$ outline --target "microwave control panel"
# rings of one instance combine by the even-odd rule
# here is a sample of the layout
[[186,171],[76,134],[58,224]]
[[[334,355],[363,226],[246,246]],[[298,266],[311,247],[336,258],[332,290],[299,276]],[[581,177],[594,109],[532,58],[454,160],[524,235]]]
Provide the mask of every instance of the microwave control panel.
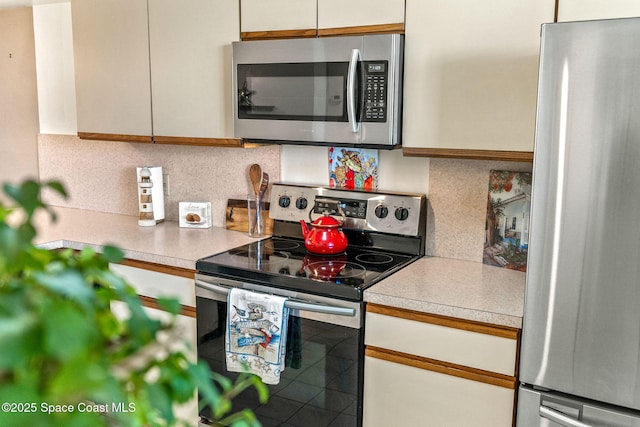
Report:
[[387,116],[387,105],[386,101],[387,95],[388,65],[388,61],[364,61],[364,100],[362,122],[386,122]]

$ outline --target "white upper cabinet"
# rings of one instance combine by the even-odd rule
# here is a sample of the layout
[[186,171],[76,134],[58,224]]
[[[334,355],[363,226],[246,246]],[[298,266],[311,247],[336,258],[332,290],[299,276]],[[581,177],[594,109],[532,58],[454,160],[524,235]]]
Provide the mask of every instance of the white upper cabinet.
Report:
[[322,29],[377,25],[394,24],[404,23],[405,0],[318,0],[318,28]]
[[289,30],[306,30],[315,29],[317,25],[317,17],[316,13],[317,7],[316,0],[241,0],[241,32],[248,32],[278,31]]
[[541,24],[554,20],[554,0],[494,0],[490,2],[479,2],[475,0],[460,0],[453,2],[434,0],[406,0],[404,97],[402,146],[426,148],[436,151],[449,150],[455,154],[456,150],[533,151],[537,90],[537,82]]
[[315,36],[318,29],[322,35],[322,30],[338,28],[363,27],[376,25],[399,24],[404,24],[404,0],[351,0],[347,1],[337,0],[241,0],[241,32],[246,33],[252,33],[287,31],[293,32],[289,36]]
[[74,49],[78,132],[143,136],[150,140],[152,133],[150,74],[149,63],[149,44],[147,18],[147,0],[78,0],[71,2]]
[[587,20],[636,17],[640,16],[640,2],[636,0],[610,0],[606,1],[598,0],[560,0],[558,6],[558,22],[570,21]]
[[176,0],[73,0],[72,9],[78,126],[78,133],[87,138],[148,142],[201,144],[206,145],[241,145],[233,136],[231,103],[231,43],[239,38],[239,0],[227,0],[223,3],[209,0],[191,0],[187,2]]
[[205,0],[191,0],[187,2],[176,0],[151,0],[149,4],[149,27],[150,41],[151,83],[153,98],[153,126],[154,138],[157,142],[162,137],[233,138],[233,131],[231,89],[231,42],[239,39],[239,9],[238,0],[225,0],[223,9],[220,2]]

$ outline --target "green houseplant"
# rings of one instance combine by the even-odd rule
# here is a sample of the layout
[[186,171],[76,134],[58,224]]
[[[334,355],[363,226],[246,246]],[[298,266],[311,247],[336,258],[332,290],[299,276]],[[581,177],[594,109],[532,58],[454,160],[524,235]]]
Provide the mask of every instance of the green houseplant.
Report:
[[[219,425],[260,426],[251,410],[233,412],[231,399],[245,388],[255,385],[262,399],[266,399],[266,387],[253,375],[241,375],[235,382],[211,372],[206,365],[191,362],[184,351],[170,347],[175,322],[162,323],[149,317],[132,287],[108,269],[109,262],[120,262],[124,255],[117,247],[106,246],[100,254],[91,249],[51,251],[36,247],[33,242],[36,235],[35,216],[45,212],[55,222],[55,212],[41,201],[41,191],[46,187],[66,197],[65,188],[56,181],[41,183],[29,179],[19,185],[4,184],[3,188],[12,206],[0,203],[0,405],[0,426],[89,426],[111,425],[134,426],[166,426],[178,424],[174,411],[174,404],[189,401],[198,389],[206,402],[213,406]],[[131,316],[122,320],[113,314],[110,307],[113,301],[122,301],[128,308]],[[178,301],[166,299],[158,302],[175,317],[179,309]]]

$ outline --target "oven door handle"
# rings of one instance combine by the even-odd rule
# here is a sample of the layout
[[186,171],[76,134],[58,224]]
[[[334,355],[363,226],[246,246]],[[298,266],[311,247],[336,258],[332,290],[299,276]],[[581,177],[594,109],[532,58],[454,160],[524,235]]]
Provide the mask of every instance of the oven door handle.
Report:
[[[289,298],[285,303],[286,308],[304,311],[308,311],[332,315],[355,316],[356,310],[352,308],[335,306],[331,305],[319,304],[293,299]],[[195,282],[196,286],[202,289],[208,290],[218,294],[227,295],[229,294],[230,289],[226,287],[196,279]],[[252,292],[260,293],[261,292],[251,291]]]

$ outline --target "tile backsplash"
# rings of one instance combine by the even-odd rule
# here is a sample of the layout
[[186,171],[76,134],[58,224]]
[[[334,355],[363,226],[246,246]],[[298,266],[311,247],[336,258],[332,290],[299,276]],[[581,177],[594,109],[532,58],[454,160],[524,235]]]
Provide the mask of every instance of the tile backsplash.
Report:
[[165,196],[166,219],[178,221],[178,203],[182,201],[203,201],[212,203],[212,222],[214,226],[224,227],[226,205],[229,198],[245,198],[251,187],[248,178],[248,169],[251,163],[259,163],[273,182],[280,178],[279,146],[269,146],[254,148],[226,148],[165,145],[81,140],[75,135],[48,135],[40,134],[38,140],[40,175],[41,180],[58,179],[64,183],[70,196],[67,200],[51,194],[48,201],[53,205],[136,216],[138,212],[136,166],[163,166],[163,174],[169,174],[169,194]]
[[532,168],[532,163],[444,159],[430,159],[429,196],[427,255],[478,262],[482,262],[485,232],[489,178],[489,171],[493,169],[530,172]]
[[[151,165],[163,166],[163,172],[169,175],[169,195],[165,197],[166,219],[178,221],[178,203],[182,201],[210,201],[212,205],[212,224],[223,227],[227,198],[244,198],[251,188],[247,175],[250,163],[259,163],[274,182],[282,179],[302,183],[321,183],[327,174],[326,156],[320,156],[310,147],[298,147],[293,155],[282,156],[282,147],[276,145],[245,149],[162,145],[81,140],[73,135],[42,135],[38,139],[40,177],[44,180],[55,178],[64,182],[71,196],[67,201],[51,194],[48,201],[54,205],[137,216],[137,199],[136,166]],[[445,159],[403,158],[399,150],[392,153],[384,153],[385,175],[382,180],[384,189],[391,191],[427,192],[429,201],[426,250],[427,255],[482,263],[489,171],[495,169],[531,172],[531,163]],[[300,168],[300,158],[316,159]]]

